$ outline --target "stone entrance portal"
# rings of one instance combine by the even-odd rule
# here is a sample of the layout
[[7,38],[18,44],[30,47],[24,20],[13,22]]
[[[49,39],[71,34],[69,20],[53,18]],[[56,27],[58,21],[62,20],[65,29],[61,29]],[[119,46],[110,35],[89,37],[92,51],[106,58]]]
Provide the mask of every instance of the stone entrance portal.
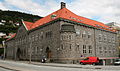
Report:
[[19,47],[17,50],[16,57],[18,61],[20,59],[21,51]]
[[51,58],[51,51],[48,46],[46,49],[47,58],[49,58],[47,59]]

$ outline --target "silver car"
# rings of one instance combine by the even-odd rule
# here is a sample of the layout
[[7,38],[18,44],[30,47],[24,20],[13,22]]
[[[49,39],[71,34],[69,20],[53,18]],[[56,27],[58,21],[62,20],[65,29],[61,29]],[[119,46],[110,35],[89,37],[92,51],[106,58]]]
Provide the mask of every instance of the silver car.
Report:
[[120,65],[120,59],[115,59],[114,65]]

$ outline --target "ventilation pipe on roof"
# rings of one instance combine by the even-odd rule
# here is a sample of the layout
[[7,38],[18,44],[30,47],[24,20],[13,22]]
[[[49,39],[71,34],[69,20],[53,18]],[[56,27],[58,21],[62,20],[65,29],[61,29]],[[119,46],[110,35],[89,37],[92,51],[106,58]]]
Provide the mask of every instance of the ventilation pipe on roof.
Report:
[[61,3],[61,9],[66,8],[66,3],[62,2]]

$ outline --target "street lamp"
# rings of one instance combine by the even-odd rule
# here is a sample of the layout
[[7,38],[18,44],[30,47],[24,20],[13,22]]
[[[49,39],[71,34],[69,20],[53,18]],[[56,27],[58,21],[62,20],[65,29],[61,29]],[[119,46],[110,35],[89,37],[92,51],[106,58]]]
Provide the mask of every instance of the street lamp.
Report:
[[4,55],[3,56],[4,58],[2,59],[5,59],[5,55],[6,51],[5,46],[5,41],[2,41],[3,46],[4,50]]

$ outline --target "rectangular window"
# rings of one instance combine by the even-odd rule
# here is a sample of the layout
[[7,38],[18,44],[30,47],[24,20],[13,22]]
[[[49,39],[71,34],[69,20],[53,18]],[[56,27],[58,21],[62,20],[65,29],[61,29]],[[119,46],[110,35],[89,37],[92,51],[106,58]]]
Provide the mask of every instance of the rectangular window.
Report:
[[107,41],[107,37],[108,36],[104,35],[104,41]]
[[67,24],[63,24],[61,27],[61,31],[65,32],[65,31],[69,32],[67,31],[71,32],[75,32],[75,30],[74,25]]
[[46,32],[46,38],[51,38],[52,36],[52,31],[48,31],[50,32]]
[[35,38],[35,40],[36,42],[38,38],[37,37],[37,33],[34,38]]
[[101,49],[99,52],[100,53],[102,53]]
[[89,39],[91,37],[91,33],[89,31],[88,36]]
[[36,40],[40,39],[37,37],[40,35],[36,34]]
[[102,40],[102,34],[99,34],[98,38],[101,43]]
[[88,38],[90,38],[90,35],[88,35]]
[[82,38],[85,38],[86,36],[86,34],[85,30],[82,34]]
[[111,39],[113,43],[115,42],[115,38],[113,36]]
[[105,53],[107,53],[107,48],[105,46],[104,49]]
[[91,45],[87,46],[89,47],[89,53],[92,53],[92,46]]
[[83,45],[83,53],[86,53],[86,45]]
[[102,50],[102,47],[99,47],[99,50]]
[[43,39],[43,32],[40,33],[40,38],[38,39]]
[[111,50],[109,50],[109,53],[111,53]]
[[107,51],[104,52],[107,53]]
[[77,45],[76,50],[79,50],[79,45]]
[[62,43],[61,45],[61,49],[63,50],[64,49],[64,45]]
[[39,54],[39,47],[37,47],[37,54]]
[[102,47],[99,47],[99,53],[102,53]]
[[69,37],[70,41],[72,38],[72,36],[70,34]]
[[36,40],[34,39],[34,35],[32,35],[32,41]]
[[106,47],[104,47],[104,50],[106,50]]
[[70,43],[70,50],[72,46]]

